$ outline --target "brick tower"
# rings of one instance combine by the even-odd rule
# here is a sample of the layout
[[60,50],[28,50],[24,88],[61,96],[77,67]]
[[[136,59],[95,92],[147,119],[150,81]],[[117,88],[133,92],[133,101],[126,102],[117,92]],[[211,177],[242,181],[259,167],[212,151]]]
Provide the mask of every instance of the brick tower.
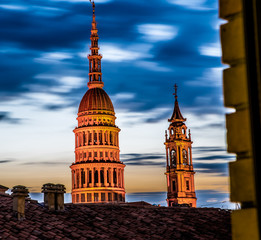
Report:
[[75,162],[70,166],[72,175],[72,203],[79,203],[104,202],[125,202],[124,176],[124,169],[125,165],[120,161],[119,154],[119,134],[120,130],[115,124],[115,114],[113,105],[108,95],[103,89],[104,83],[102,82],[101,63],[102,56],[98,53],[99,49],[98,44],[98,35],[97,24],[95,18],[95,6],[92,1],[93,11],[93,18],[91,32],[91,54],[88,55],[89,63],[89,75],[88,90],[83,97],[80,103],[78,111],[78,127],[74,128],[75,138]]
[[180,111],[178,102],[177,97],[177,86],[175,83],[175,102],[173,114],[169,120],[170,124],[168,129],[165,133],[166,160],[167,162],[166,170],[167,184],[167,200],[168,206],[173,206],[181,204],[188,204],[189,206],[196,207],[196,201],[197,199],[195,193],[194,180],[194,176],[195,172],[193,170],[191,145],[192,145],[190,130],[187,135],[187,128],[185,124],[186,119],[182,115]]

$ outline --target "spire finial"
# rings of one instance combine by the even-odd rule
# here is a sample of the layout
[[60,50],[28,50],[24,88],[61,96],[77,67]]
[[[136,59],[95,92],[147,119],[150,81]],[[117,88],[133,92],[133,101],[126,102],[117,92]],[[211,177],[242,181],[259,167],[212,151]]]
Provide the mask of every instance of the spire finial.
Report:
[[94,0],[90,0],[91,5],[92,3],[93,11],[93,15],[95,15],[95,5]]
[[177,86],[176,82],[174,86],[175,92],[172,94],[174,95],[176,100],[177,100]]
[[88,86],[89,88],[93,88],[97,87],[102,88],[104,84],[102,81],[101,64],[101,60],[102,56],[99,53],[98,38],[99,40],[98,33],[97,24],[95,18],[95,5],[94,0],[90,0],[91,5],[92,3],[93,13],[93,18],[91,32],[91,38],[90,36],[91,41],[91,45],[90,49],[92,53],[88,55],[89,63],[89,79]]

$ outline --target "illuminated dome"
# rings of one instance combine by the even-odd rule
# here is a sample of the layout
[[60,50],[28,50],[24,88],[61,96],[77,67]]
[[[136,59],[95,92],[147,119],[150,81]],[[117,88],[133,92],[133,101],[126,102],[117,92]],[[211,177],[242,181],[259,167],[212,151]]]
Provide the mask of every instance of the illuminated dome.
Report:
[[83,97],[80,103],[78,112],[90,111],[97,110],[101,110],[110,111],[114,112],[114,108],[110,98],[109,97],[105,91],[101,88],[92,88],[88,90]]

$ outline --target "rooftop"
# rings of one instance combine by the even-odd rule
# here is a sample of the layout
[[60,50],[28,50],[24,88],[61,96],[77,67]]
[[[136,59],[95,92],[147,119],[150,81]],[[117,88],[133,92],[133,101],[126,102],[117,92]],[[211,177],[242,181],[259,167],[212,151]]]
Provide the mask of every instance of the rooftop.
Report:
[[50,211],[34,200],[27,199],[25,205],[25,220],[19,221],[13,216],[12,207],[12,197],[7,194],[0,194],[0,238],[3,239],[101,239],[136,239],[134,240],[145,239],[209,239],[221,240],[231,239],[230,211],[214,208],[161,207],[157,206],[152,206],[143,202],[134,204],[65,204],[65,212]]

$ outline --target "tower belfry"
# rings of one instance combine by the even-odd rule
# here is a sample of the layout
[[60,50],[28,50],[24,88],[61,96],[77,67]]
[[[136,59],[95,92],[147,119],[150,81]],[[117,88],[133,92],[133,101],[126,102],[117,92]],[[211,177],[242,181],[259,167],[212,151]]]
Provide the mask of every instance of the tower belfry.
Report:
[[95,18],[95,6],[94,2],[90,0],[93,7],[93,12],[91,34],[91,52],[88,56],[89,62],[89,75],[88,90],[83,97],[80,103],[78,111],[78,126],[74,129],[75,137],[75,160],[70,167],[72,175],[72,203],[79,203],[106,202],[125,202],[124,176],[124,169],[125,165],[120,161],[119,151],[119,134],[120,130],[115,124],[116,118],[113,105],[110,98],[103,89],[104,83],[102,82],[101,63],[102,56],[99,53],[97,24]]
[[186,119],[182,115],[179,106],[178,102],[177,89],[177,84],[174,85],[175,91],[173,95],[175,96],[175,101],[173,113],[170,119],[167,119],[170,123],[168,130],[169,132],[165,131],[165,136],[166,158],[166,166],[167,188],[167,200],[168,206],[173,206],[181,204],[188,204],[189,206],[196,207],[196,199],[194,183],[194,173],[192,159],[192,150],[191,152],[192,144],[190,131],[191,130],[187,131],[187,127],[185,123]]

